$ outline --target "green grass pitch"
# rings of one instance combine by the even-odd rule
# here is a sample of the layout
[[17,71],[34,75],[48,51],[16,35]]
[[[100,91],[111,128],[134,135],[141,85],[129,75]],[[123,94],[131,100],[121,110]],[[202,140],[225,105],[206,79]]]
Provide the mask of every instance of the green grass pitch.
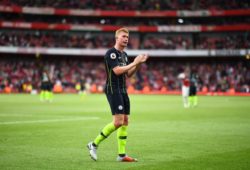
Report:
[[129,131],[127,146],[127,153],[132,156],[138,158],[139,162],[135,163],[122,163],[116,162],[117,151],[116,134],[112,134],[107,140],[102,143],[98,149],[98,156],[99,160],[95,162],[90,159],[86,145],[89,141],[93,140],[100,131],[102,127],[111,121],[111,116],[108,104],[104,95],[89,95],[82,98],[78,95],[74,94],[69,94],[55,95],[53,103],[40,102],[37,95],[17,95],[0,95],[0,170],[29,170],[44,169],[77,170],[150,170],[180,169],[199,170],[208,169],[227,170],[250,169],[250,97],[199,96],[199,105],[195,108],[183,109],[181,96],[147,95],[130,95],[131,111]]

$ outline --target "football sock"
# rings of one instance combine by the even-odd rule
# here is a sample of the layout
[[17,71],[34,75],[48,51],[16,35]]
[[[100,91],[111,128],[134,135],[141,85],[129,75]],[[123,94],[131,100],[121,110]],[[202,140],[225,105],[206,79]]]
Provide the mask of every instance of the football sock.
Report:
[[51,102],[53,99],[53,92],[49,91],[48,93],[49,93],[48,97]]
[[48,100],[49,100],[49,91],[45,91],[45,99]]
[[86,97],[87,95],[86,91],[80,91],[80,95],[82,99]]
[[189,96],[188,99],[189,101],[189,105],[192,106],[193,106],[194,102],[194,97],[193,96]]
[[113,132],[117,129],[116,128],[113,123],[112,121],[111,123],[107,124],[102,130],[100,134],[95,138],[94,143],[97,147],[104,139],[105,139]]
[[117,131],[118,148],[118,153],[120,157],[125,156],[126,151],[125,150],[127,139],[126,141],[127,137],[127,126],[124,126],[124,125],[120,127]]
[[193,103],[195,107],[198,103],[198,97],[197,96],[193,96]]
[[45,91],[42,90],[40,93],[40,100],[45,100]]

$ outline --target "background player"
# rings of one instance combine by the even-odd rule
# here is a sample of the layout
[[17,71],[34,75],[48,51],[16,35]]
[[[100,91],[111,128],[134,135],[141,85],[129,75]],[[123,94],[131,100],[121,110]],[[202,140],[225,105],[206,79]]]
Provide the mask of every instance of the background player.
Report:
[[189,96],[190,80],[189,79],[189,70],[187,69],[186,68],[185,72],[179,74],[178,77],[178,78],[182,80],[182,96],[183,100],[184,108],[188,108],[189,106],[188,98]]
[[197,106],[198,102],[198,99],[196,94],[197,92],[198,80],[198,76],[195,72],[191,72],[190,77],[190,83],[189,98],[189,105],[190,107],[194,107]]
[[40,100],[43,101],[50,101],[52,100],[51,87],[51,80],[50,80],[48,72],[45,69],[42,73],[41,78],[41,85]]

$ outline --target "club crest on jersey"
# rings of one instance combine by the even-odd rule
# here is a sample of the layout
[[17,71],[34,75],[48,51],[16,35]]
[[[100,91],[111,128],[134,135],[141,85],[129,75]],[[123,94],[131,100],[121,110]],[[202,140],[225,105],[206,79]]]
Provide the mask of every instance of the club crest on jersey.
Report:
[[121,106],[120,104],[118,107],[119,110],[122,110],[123,108],[122,104]]
[[115,53],[111,53],[110,56],[111,59],[116,59],[116,54]]

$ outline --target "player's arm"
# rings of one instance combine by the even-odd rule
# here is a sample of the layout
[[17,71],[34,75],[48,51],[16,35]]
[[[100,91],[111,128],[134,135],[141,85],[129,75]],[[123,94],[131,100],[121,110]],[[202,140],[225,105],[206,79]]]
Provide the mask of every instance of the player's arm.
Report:
[[135,62],[135,59],[133,62],[128,65],[124,66],[117,66],[113,68],[113,70],[116,75],[120,75],[128,72],[128,71],[134,67],[136,67],[139,63],[140,62]]
[[134,73],[140,69],[141,65],[141,63],[139,63],[139,64],[135,66],[128,70],[127,75],[127,77],[131,77]]
[[133,62],[128,65],[124,66],[117,66],[113,68],[114,73],[117,75],[122,75],[120,74],[128,73],[128,71],[134,68],[136,69],[137,65],[138,65],[146,61],[148,57],[147,55],[138,55],[134,60]]

